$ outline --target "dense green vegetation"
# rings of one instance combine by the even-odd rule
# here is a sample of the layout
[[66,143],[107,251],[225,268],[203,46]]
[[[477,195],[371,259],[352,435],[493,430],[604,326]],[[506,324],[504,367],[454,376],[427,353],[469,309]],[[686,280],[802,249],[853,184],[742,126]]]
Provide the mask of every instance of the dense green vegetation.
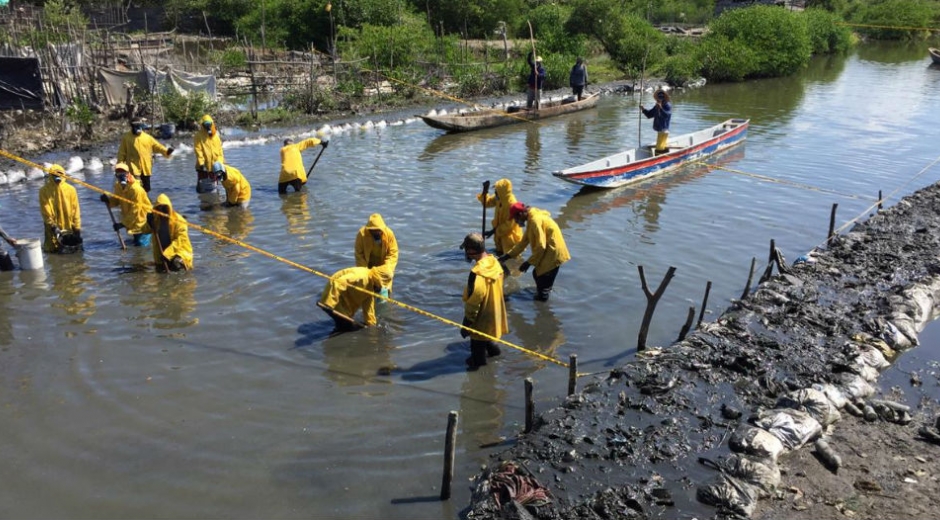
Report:
[[[140,5],[164,6],[170,23],[198,20],[215,36],[230,37],[231,47],[215,54],[221,73],[246,69],[245,43],[257,48],[313,51],[337,58],[332,85],[309,86],[287,95],[283,107],[308,113],[362,104],[363,94],[382,78],[390,82],[398,99],[407,100],[424,91],[442,91],[459,98],[523,91],[528,68],[524,56],[534,48],[547,69],[546,89],[567,87],[569,70],[577,57],[587,58],[593,82],[624,78],[662,77],[675,86],[704,77],[712,82],[790,75],[806,65],[812,55],[845,52],[860,38],[914,39],[930,34],[929,27],[940,27],[940,0],[807,0],[805,12],[764,5],[725,10],[717,17],[715,0],[419,0],[139,0]],[[82,25],[85,19],[77,7],[94,4],[95,0],[45,0],[44,25],[28,35],[31,42],[53,41],[58,28]],[[662,32],[658,25],[706,26],[704,36],[694,38]],[[189,112],[180,99],[165,99],[167,112]]]

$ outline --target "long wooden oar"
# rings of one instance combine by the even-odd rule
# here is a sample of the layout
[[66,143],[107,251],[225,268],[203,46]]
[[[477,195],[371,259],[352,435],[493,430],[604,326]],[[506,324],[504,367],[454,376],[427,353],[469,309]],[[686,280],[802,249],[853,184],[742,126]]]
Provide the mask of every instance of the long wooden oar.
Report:
[[481,199],[483,208],[482,211],[482,228],[481,235],[483,238],[483,246],[485,251],[486,231],[486,224],[487,202],[488,192],[490,185],[490,181],[488,180],[483,182],[483,186],[482,190]]
[[[108,202],[105,202],[107,208],[109,213],[112,224],[118,224],[113,214],[112,208]],[[116,233],[122,248],[122,250],[126,250],[126,245],[123,239],[119,230],[115,230]]]

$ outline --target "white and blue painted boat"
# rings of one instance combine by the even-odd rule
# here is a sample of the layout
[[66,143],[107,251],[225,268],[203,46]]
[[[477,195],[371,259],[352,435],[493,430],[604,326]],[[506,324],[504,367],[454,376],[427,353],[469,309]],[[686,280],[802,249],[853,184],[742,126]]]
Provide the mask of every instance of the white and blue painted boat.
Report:
[[600,188],[614,188],[648,179],[665,173],[693,161],[701,160],[744,141],[746,137],[749,123],[749,119],[729,119],[722,123],[693,133],[672,137],[668,141],[668,152],[655,153],[655,144],[648,145],[625,151],[581,165],[553,172],[554,176],[571,183]]

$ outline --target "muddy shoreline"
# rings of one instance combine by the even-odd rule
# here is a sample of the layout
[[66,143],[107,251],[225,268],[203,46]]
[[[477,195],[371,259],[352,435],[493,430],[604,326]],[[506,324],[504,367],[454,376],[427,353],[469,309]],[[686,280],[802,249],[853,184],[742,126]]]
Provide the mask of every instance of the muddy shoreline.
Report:
[[[848,402],[859,407],[898,397],[906,389],[897,387],[883,394],[878,388],[878,371],[858,364],[858,355],[878,349],[888,361],[917,344],[917,335],[935,315],[940,294],[940,187],[932,184],[878,213],[791,265],[786,263],[743,300],[734,302],[724,313],[677,344],[637,355],[634,361],[601,375],[579,379],[579,391],[554,408],[540,413],[533,433],[520,435],[512,448],[492,456],[491,464],[475,479],[472,502],[462,515],[468,518],[596,519],[601,518],[684,518],[690,516],[774,518],[914,518],[934,515],[934,499],[940,490],[940,447],[922,439],[920,428],[936,429],[937,402],[925,398],[906,415],[888,414],[859,419],[841,407],[841,419],[824,426],[805,443],[772,458],[780,480],[746,509],[703,506],[696,497],[720,473],[700,463],[732,455],[729,445],[761,417],[798,391],[820,384],[844,389]],[[814,440],[822,437],[841,458],[841,465],[828,469]],[[936,375],[931,373],[910,384],[937,385]],[[733,502],[743,494],[732,489],[725,498]],[[512,474],[516,483],[507,486],[507,474]]]

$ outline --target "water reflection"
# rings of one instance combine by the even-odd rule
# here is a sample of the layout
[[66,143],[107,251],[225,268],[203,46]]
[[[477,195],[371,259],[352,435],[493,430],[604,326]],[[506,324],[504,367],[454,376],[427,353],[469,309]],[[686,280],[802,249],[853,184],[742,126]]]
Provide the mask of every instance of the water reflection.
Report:
[[10,302],[12,294],[12,271],[0,272],[0,346],[7,346],[12,344],[14,337],[12,323],[10,317],[13,311],[13,308]]
[[525,145],[526,149],[525,170],[528,173],[539,173],[539,168],[541,145],[540,136],[540,124],[536,123],[525,123],[526,130]]
[[491,362],[475,371],[467,373],[461,388],[460,399],[459,418],[464,435],[458,437],[464,446],[465,451],[472,453],[477,451],[481,445],[489,445],[503,440],[499,435],[502,428],[506,396],[507,392],[497,381],[498,363]]
[[88,267],[81,253],[70,256],[50,267],[51,286],[58,298],[51,304],[53,308],[62,309],[67,316],[72,316],[72,323],[83,324],[96,313],[96,296],[94,292],[90,292],[85,296],[86,290],[94,285],[94,279],[88,275]]
[[[253,228],[254,217],[249,208],[232,208],[226,209],[217,207],[209,211],[203,213],[201,225],[210,231],[241,241],[246,239]],[[240,258],[249,256],[250,252],[242,247],[233,247],[231,242],[215,238],[213,242],[213,252],[220,254],[231,257]]]
[[858,58],[867,61],[883,64],[898,64],[923,60],[925,58],[929,59],[929,54],[927,54],[927,45],[922,41],[872,41],[857,47],[856,50]]
[[139,309],[140,314],[135,319],[140,321],[139,327],[152,327],[156,329],[178,329],[190,327],[199,324],[199,318],[190,316],[196,308],[195,294],[197,279],[193,272],[185,272],[168,275],[148,271],[134,273],[126,276],[137,285],[121,300],[124,304]]
[[341,386],[360,386],[370,383],[378,382],[389,383],[386,379],[376,377],[381,372],[388,371],[392,364],[391,354],[395,349],[388,334],[378,327],[373,327],[351,334],[341,334],[333,335],[322,342],[322,351],[327,368],[326,375],[332,381]]
[[287,220],[287,232],[296,235],[305,234],[308,230],[308,224],[310,217],[308,202],[309,193],[305,190],[300,192],[284,195],[280,195],[281,201],[281,210],[284,214]]
[[[561,323],[552,310],[551,306],[543,302],[537,302],[530,304],[527,300],[526,305],[519,306],[519,311],[512,309],[507,314],[510,330],[516,337],[521,338],[521,345],[527,349],[560,360],[558,351],[559,347],[567,342],[563,332]],[[532,357],[523,365],[525,373],[518,373],[511,369],[514,379],[523,379],[535,371],[545,367],[549,363],[539,358]],[[521,368],[515,365],[513,369]]]
[[584,119],[576,118],[578,119],[572,118],[567,121],[566,128],[567,145],[571,148],[576,148],[585,136],[587,124]]

